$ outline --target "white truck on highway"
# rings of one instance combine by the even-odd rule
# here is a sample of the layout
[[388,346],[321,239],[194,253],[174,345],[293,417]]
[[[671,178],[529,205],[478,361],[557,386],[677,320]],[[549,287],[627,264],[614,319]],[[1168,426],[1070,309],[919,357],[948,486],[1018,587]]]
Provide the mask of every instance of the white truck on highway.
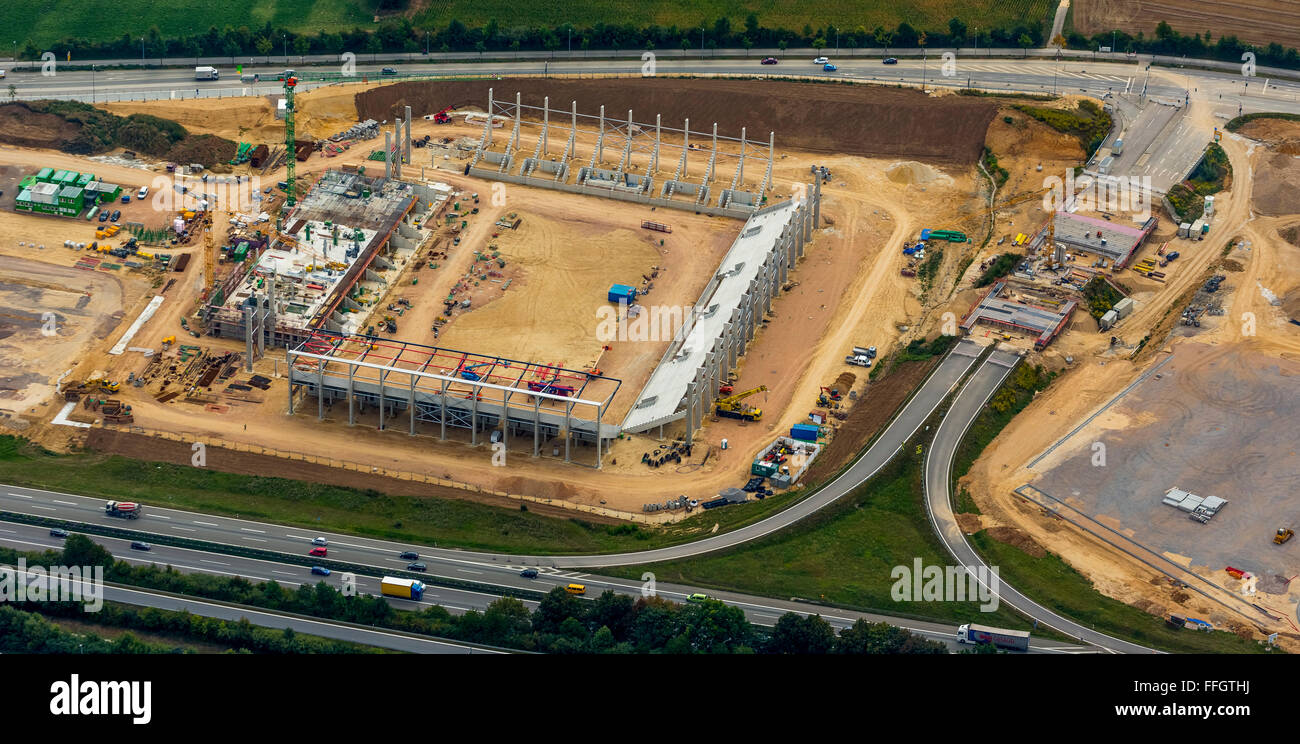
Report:
[[957,632],[957,642],[964,644],[975,644],[990,643],[1000,648],[1021,651],[1027,651],[1029,646],[1030,633],[1026,631],[1007,630],[974,624],[965,624],[958,627]]
[[215,67],[207,66],[199,66],[195,68],[195,80],[218,80],[220,72]]

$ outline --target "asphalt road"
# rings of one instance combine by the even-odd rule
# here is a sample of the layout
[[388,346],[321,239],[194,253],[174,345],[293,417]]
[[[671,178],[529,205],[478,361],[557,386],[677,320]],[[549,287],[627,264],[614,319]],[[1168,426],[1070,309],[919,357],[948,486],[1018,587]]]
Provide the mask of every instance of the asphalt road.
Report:
[[[273,580],[290,590],[322,582],[338,589],[342,583],[342,572],[334,571],[328,576],[313,575],[306,566],[155,544],[149,552],[130,549],[130,540],[89,534],[90,539],[106,548],[115,558],[142,565],[170,565],[180,572],[242,577],[255,582]],[[899,626],[931,640],[943,642],[953,651],[965,648],[955,642],[954,625],[830,608],[811,607],[806,603],[780,601],[729,592],[709,592],[709,596],[741,609],[752,624],[771,628],[780,616],[791,611],[806,615],[817,613],[839,631],[862,619]],[[498,566],[482,566],[471,578],[504,591],[514,587],[544,592],[576,580],[587,586],[589,600],[606,590],[634,597],[642,596],[642,584],[619,579],[581,574],[540,573],[537,579],[522,578],[515,569]],[[293,628],[298,631],[392,649],[425,653],[482,653],[486,650],[448,642],[435,646],[420,645],[434,643],[402,634],[379,632],[380,637],[370,635],[372,631],[315,619]],[[482,611],[501,594],[436,586],[428,583],[421,601],[386,598],[396,609],[419,610],[438,605],[457,615],[471,609]],[[170,609],[190,608],[195,614],[239,620],[244,609],[135,590],[106,587],[105,599]],[[46,527],[0,521],[0,545],[26,551],[61,549],[64,539],[50,536]],[[1031,653],[1091,653],[1093,649],[1072,644],[1036,639],[1031,642]],[[683,603],[691,593],[704,593],[700,588],[660,583],[655,586],[655,595]],[[267,627],[282,628],[295,618],[250,609],[249,622]],[[380,566],[374,575],[354,574],[357,592],[379,596]],[[471,577],[439,570],[431,564],[431,574],[463,579]],[[538,606],[535,600],[521,600],[530,611]],[[118,596],[109,596],[111,590],[118,590]],[[322,625],[334,630],[323,632]]]
[[[925,461],[925,499],[932,526],[949,551],[961,565],[975,571],[975,576],[987,576],[978,571],[989,567],[973,549],[958,526],[952,509],[950,487],[952,462],[962,438],[988,401],[999,388],[1019,360],[1015,354],[1004,351],[994,351],[978,368],[955,399],[937,430]],[[1133,653],[1152,653],[1151,649],[1106,635],[1076,623],[1031,600],[1007,584],[999,575],[998,595],[1001,601],[1051,628],[1112,652]]]
[[605,555],[525,556],[430,548],[340,534],[314,532],[304,529],[158,507],[147,504],[140,520],[125,520],[104,514],[102,499],[0,485],[0,509],[80,522],[105,525],[212,542],[291,553],[307,554],[312,538],[322,536],[330,542],[329,558],[401,569],[409,562],[396,557],[407,549],[417,551],[425,563],[433,559],[447,563],[454,575],[471,580],[483,564],[571,569],[644,564],[690,557],[738,546],[791,525],[846,495],[880,470],[956,387],[979,355],[980,346],[965,339],[956,345],[877,439],[845,472],[808,498],[763,520],[726,533],[680,545],[652,550]]

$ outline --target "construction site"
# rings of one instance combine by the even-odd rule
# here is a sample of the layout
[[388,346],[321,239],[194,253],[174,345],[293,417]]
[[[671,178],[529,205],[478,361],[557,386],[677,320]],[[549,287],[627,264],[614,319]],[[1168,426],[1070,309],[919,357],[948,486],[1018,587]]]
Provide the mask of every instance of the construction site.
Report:
[[[1068,172],[1083,161],[1078,142],[994,98],[789,81],[496,78],[403,83],[343,83],[295,93],[285,80],[283,119],[266,99],[111,104],[117,113],[170,113],[195,131],[238,142],[225,174],[145,157],[108,162],[23,145],[4,150],[5,176],[20,180],[45,168],[90,174],[130,195],[167,177],[193,201],[105,223],[25,211],[8,195],[0,205],[0,297],[10,309],[0,329],[7,371],[0,422],[54,449],[76,447],[92,429],[110,429],[138,451],[160,435],[224,444],[232,460],[244,445],[285,459],[328,458],[464,485],[464,490],[552,499],[612,518],[663,522],[796,488],[869,442],[877,429],[860,424],[890,389],[891,358],[915,342],[950,333],[1015,349],[1060,377],[1011,424],[962,479],[983,515],[960,515],[967,527],[1014,527],[1128,600],[1140,595],[1136,569],[1083,533],[1056,529],[1018,488],[1033,487],[1191,567],[1255,562],[1257,575],[1283,574],[1288,563],[1236,546],[1289,524],[1281,496],[1286,452],[1265,472],[1195,476],[1193,464],[1210,455],[1157,393],[1171,378],[1149,378],[1089,426],[1133,432],[1115,446],[1126,453],[1099,481],[1074,460],[1093,429],[1083,430],[1036,465],[1027,464],[1161,359],[1188,381],[1210,343],[1250,346],[1258,373],[1248,384],[1205,371],[1194,417],[1226,430],[1255,390],[1282,397],[1295,344],[1277,319],[1298,286],[1280,258],[1299,249],[1277,237],[1296,217],[1272,216],[1237,235],[1224,228],[1249,210],[1241,179],[1193,230],[1159,216],[1052,207],[1043,201],[1043,173]],[[1160,500],[1174,488],[1227,502],[1207,524]],[[1010,179],[995,190],[977,166],[985,146],[996,151]],[[1226,316],[1245,309],[1269,320],[1255,336],[1243,335]],[[46,306],[61,318],[56,342],[39,333]],[[241,204],[206,197],[227,187],[245,188]],[[882,121],[877,137],[842,122]],[[1213,551],[1195,541],[1210,530],[1224,542]],[[1224,149],[1244,159],[1246,146],[1228,137]],[[1160,482],[1138,494],[1127,483]],[[777,104],[798,94],[808,105]]]

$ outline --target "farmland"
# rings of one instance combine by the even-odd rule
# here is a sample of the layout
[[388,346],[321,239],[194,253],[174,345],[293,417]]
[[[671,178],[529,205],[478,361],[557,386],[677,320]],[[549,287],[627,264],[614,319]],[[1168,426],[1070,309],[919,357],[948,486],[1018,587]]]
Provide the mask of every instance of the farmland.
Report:
[[[502,0],[486,0],[474,3],[414,3],[406,14],[418,29],[437,30],[456,20],[473,29],[496,19],[504,30],[519,27],[555,27],[568,23],[580,29],[599,24],[696,28],[726,16],[733,29],[743,29],[746,17],[753,12],[763,28],[801,30],[807,23],[815,29],[831,24],[846,29],[896,28],[904,20],[917,29],[946,30],[948,19],[955,17],[984,28],[1013,27],[1024,22],[1046,21],[1055,4],[1047,0],[918,0],[903,5],[883,0],[823,4],[811,15],[807,5],[791,0],[676,0],[652,4],[623,0],[578,0],[564,5],[562,12],[552,3],[519,3]],[[197,4],[171,0],[119,0],[112,14],[104,14],[92,5],[72,0],[53,0],[37,4],[6,3],[0,9],[0,23],[36,45],[47,45],[68,37],[95,42],[140,34],[139,18],[148,17],[164,38],[231,26],[259,29],[269,23],[275,28],[311,34],[374,26],[370,0],[234,0],[218,4]]]

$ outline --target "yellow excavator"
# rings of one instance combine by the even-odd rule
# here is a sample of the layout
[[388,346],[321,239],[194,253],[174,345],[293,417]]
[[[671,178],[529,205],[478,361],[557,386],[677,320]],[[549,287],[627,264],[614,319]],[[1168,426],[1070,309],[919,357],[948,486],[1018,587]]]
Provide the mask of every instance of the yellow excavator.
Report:
[[717,416],[739,419],[747,421],[759,421],[762,416],[762,410],[742,403],[745,399],[759,392],[767,392],[767,386],[761,386],[725,397],[717,399],[715,403],[715,409]]

